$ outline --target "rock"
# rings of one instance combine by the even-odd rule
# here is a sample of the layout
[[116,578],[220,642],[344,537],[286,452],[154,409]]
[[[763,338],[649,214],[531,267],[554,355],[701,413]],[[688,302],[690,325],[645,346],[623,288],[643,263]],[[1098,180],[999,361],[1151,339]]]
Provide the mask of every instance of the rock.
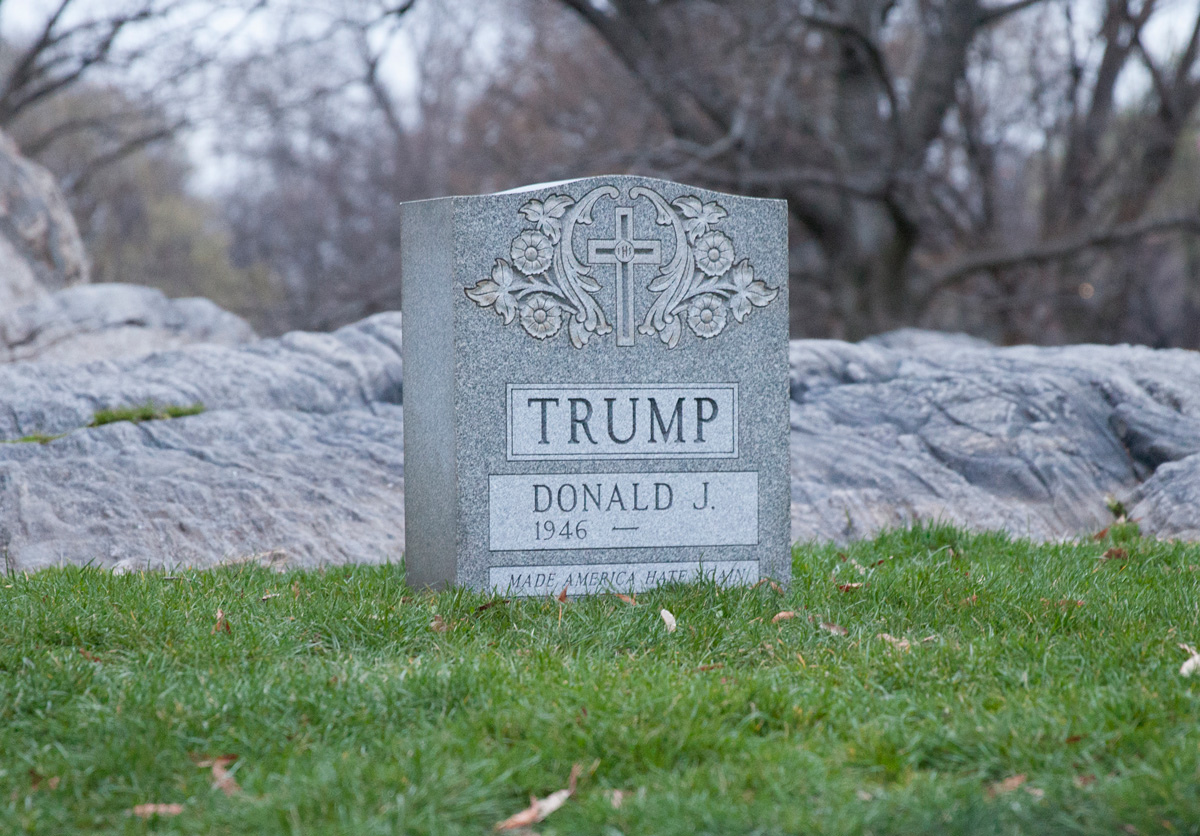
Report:
[[[65,562],[130,570],[186,564],[200,566],[281,551],[296,565],[400,560],[403,540],[400,314],[382,314],[332,334],[293,334],[239,348],[203,346],[141,358],[79,365],[21,364],[0,368],[0,438],[14,439],[34,433],[67,433],[55,441],[0,444],[0,549],[10,569],[28,570]],[[207,412],[186,418],[85,428],[98,408],[141,404],[149,399],[161,405],[205,403]]]
[[12,140],[0,132],[0,313],[40,298],[48,292],[88,281],[88,263],[81,237],[66,202],[53,177],[47,170],[22,156]]
[[[197,346],[131,359],[76,365],[25,363],[0,367],[0,438],[67,433],[55,441],[0,444],[0,551],[14,571],[66,563],[133,569],[252,561],[269,566],[399,560],[404,548],[400,315],[378,315],[330,334],[297,333],[240,346]],[[799,540],[845,541],[871,536],[882,528],[936,520],[1045,540],[1088,536],[1112,523],[1107,498],[1121,500],[1149,535],[1200,539],[1200,353],[1132,347],[999,348],[925,334],[900,342],[792,342],[792,534]],[[191,417],[84,429],[97,409],[146,402],[207,405],[207,412]]]
[[[800,341],[792,343],[792,520],[795,539],[844,541],[870,536],[882,528],[938,519],[977,530],[998,529],[1042,541],[1095,533],[1113,520],[1105,501],[1110,496],[1130,502],[1148,534],[1183,537],[1200,527],[1200,507],[1186,508],[1187,480],[1156,490],[1160,467],[1200,452],[1200,355],[1187,351],[1157,351],[1141,347],[1099,346],[993,348],[935,334],[912,340],[875,340],[855,345],[837,342]],[[1156,517],[1143,506],[1168,494],[1177,511]]]
[[130,358],[195,343],[210,343],[229,346],[248,342],[256,338],[248,323],[205,299],[169,299],[158,289],[126,284],[95,284],[67,288],[6,313],[0,312],[0,363],[33,360],[75,363],[99,359]]

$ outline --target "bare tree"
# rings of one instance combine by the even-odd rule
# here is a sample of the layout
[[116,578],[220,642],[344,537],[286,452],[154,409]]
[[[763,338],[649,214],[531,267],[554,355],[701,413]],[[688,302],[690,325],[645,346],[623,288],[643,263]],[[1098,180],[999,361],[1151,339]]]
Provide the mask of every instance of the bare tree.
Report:
[[[1155,58],[1143,35],[1162,4],[1151,0],[1106,0],[1102,7],[1068,0],[908,0],[779,0],[775,2],[616,0],[557,0],[584,21],[634,77],[669,127],[670,138],[649,163],[657,171],[740,191],[787,198],[798,237],[793,273],[797,298],[824,305],[832,333],[855,336],[927,317],[947,296],[979,281],[1002,299],[1015,272],[1037,277],[1037,268],[1144,242],[1154,233],[1196,230],[1195,206],[1171,218],[1157,213],[1153,197],[1174,163],[1181,136],[1191,123],[1200,93],[1196,70],[1200,38],[1200,11],[1182,50]],[[988,69],[1023,41],[1033,45],[1019,74],[1027,99],[1012,107],[1013,84],[987,86]],[[1039,193],[1040,208],[1020,207],[1036,222],[1020,236],[996,206],[1013,177],[1023,180],[1023,196]],[[1141,108],[1119,106],[1119,81],[1136,68],[1153,82]],[[1083,44],[1074,41],[1090,12],[1094,35]],[[1048,122],[1035,119],[1048,100],[1054,105]]]

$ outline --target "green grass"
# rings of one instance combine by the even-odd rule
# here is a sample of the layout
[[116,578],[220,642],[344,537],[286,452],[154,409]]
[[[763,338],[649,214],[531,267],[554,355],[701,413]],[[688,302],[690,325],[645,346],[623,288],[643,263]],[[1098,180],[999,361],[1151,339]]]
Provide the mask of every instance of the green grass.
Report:
[[[790,591],[682,586],[639,595],[636,607],[608,595],[589,600],[500,602],[456,589],[432,596],[408,590],[398,567],[355,567],[278,575],[256,568],[117,576],[78,567],[7,578],[0,587],[0,832],[481,834],[528,803],[564,786],[573,763],[584,767],[577,794],[536,828],[541,834],[916,833],[1199,833],[1200,829],[1200,679],[1182,678],[1180,642],[1200,645],[1200,548],[1142,540],[1120,526],[1102,542],[1042,546],[936,528],[898,532],[849,548],[797,548]],[[242,791],[228,798],[194,760],[229,753]],[[141,802],[182,803],[182,815],[143,821],[123,812]],[[667,633],[658,612],[665,606],[679,619],[677,632]],[[876,637],[884,632],[913,644],[905,653]],[[997,794],[998,782],[1024,774],[1024,786]],[[615,810],[605,790],[633,791]],[[213,632],[218,607],[232,630]],[[845,637],[820,627],[822,621],[846,628]],[[430,629],[436,614],[450,629]],[[771,623],[783,609],[797,616]]]
[[[137,423],[145,421],[170,419],[202,414],[206,408],[201,402],[190,405],[159,405],[150,400],[141,405],[100,410],[94,413],[93,419],[87,426],[92,428],[122,421]],[[15,439],[0,439],[0,443],[6,444],[21,443],[31,443],[46,444],[64,437],[70,433],[48,434],[38,432]]]
[[176,405],[159,405],[150,400],[140,405],[100,410],[95,413],[89,427],[97,427],[121,421],[129,421],[135,423],[154,420],[162,420],[196,415],[205,411],[204,405],[199,403],[186,406]]
[[13,443],[31,443],[46,444],[63,437],[66,433],[57,434],[34,433],[17,439],[4,440],[0,440],[0,443],[12,444]]

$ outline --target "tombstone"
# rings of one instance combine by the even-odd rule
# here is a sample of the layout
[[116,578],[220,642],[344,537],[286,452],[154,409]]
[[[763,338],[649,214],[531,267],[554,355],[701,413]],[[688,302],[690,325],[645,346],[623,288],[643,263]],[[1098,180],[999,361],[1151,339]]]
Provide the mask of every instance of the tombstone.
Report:
[[639,591],[667,582],[710,578],[726,585],[790,578],[787,239],[786,202],[726,195],[665,181],[611,175],[543,185],[497,194],[405,203],[401,214],[406,547],[407,578],[414,586],[454,583],[514,596]]

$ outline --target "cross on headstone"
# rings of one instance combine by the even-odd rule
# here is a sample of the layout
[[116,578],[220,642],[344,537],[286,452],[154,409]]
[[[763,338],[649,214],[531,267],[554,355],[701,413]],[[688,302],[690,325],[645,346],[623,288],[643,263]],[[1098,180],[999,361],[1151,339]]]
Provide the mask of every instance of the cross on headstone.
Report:
[[613,264],[616,268],[616,345],[621,346],[634,346],[635,319],[633,305],[632,276],[631,265],[640,264],[661,265],[661,243],[657,239],[647,240],[637,240],[633,238],[633,209],[628,207],[616,207],[615,212],[615,238],[606,240],[593,239],[588,242],[588,258],[590,264]]

